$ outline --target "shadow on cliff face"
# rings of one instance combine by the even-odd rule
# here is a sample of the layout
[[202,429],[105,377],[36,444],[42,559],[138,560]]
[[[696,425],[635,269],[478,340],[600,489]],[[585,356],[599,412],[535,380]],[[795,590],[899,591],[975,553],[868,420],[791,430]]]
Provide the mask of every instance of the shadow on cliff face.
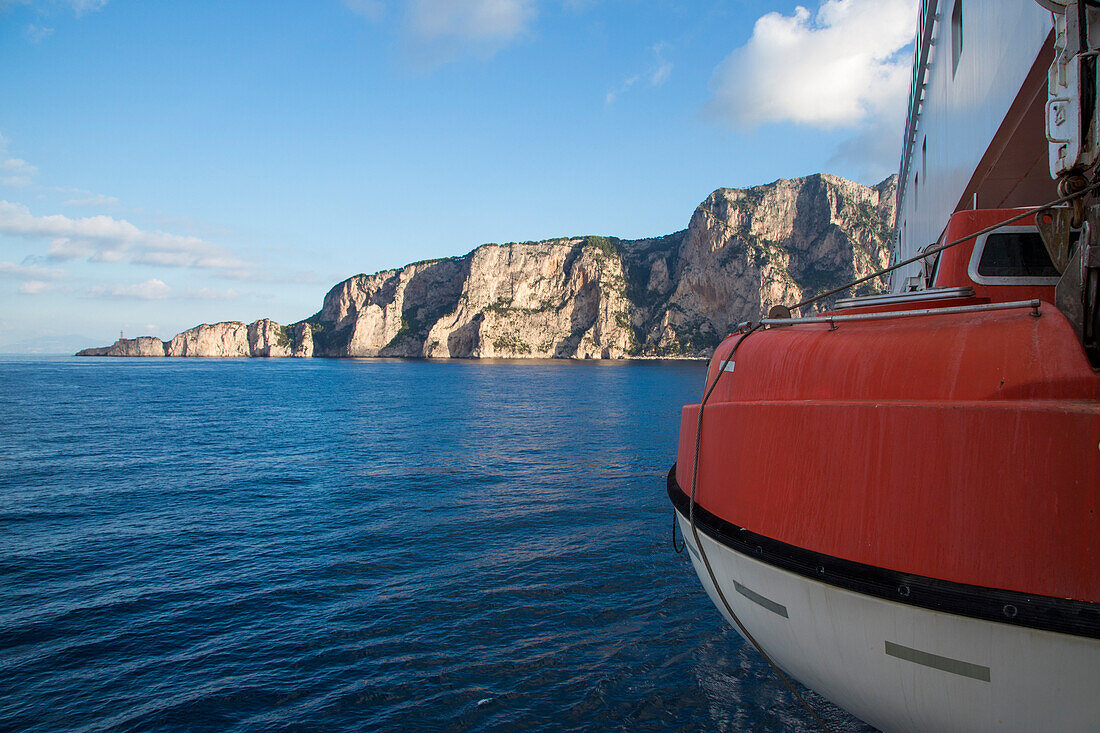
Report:
[[580,342],[586,332],[594,325],[599,314],[600,290],[597,280],[591,280],[579,289],[573,300],[573,306],[570,315],[570,335],[556,344],[553,353],[554,357],[565,358],[575,356]]
[[[808,177],[806,185],[798,192],[795,205],[794,235],[787,245],[789,256],[788,271],[803,292],[803,298],[810,297],[848,282],[855,278],[853,254],[854,241],[841,225],[832,221],[833,215],[830,195],[838,197],[837,216],[843,221],[846,213],[850,216],[853,212],[846,212],[842,191],[835,190],[824,177],[817,175]],[[816,306],[815,310],[827,309],[847,292],[832,296]]]
[[[684,272],[685,264],[682,252],[690,230],[686,229],[663,237],[625,242],[621,252],[621,260],[626,283],[625,292],[629,305],[629,316],[638,354],[655,354],[659,352],[664,316],[670,307],[675,307],[671,303]],[[654,278],[654,272],[658,267],[664,272],[663,277]]]
[[333,323],[322,321],[319,313],[289,326],[287,328],[298,328],[303,324],[309,324],[313,343],[313,351],[315,357],[336,357],[345,356],[354,325],[350,323],[339,329],[335,329]]
[[455,330],[448,335],[448,352],[450,357],[457,358],[472,358],[480,345],[480,333],[481,325],[484,320],[484,314],[479,312],[473,318],[470,322]]
[[380,356],[419,357],[424,355],[424,346],[430,331],[439,319],[457,309],[470,273],[471,255],[458,258],[443,259],[423,266],[408,282],[404,288],[400,329],[394,337],[380,352]]
[[581,240],[571,246],[564,260],[562,270],[564,279],[567,283],[571,279],[573,272],[573,267],[583,251],[585,245],[587,240]]

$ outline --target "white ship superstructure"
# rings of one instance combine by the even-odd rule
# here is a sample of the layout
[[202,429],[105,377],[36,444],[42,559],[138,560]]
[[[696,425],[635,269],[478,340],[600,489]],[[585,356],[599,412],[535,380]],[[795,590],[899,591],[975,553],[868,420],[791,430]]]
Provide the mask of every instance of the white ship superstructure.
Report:
[[[1032,0],[922,0],[918,23],[908,115],[899,174],[896,261],[906,260],[937,241],[952,213],[969,208],[1000,209],[1039,204],[1057,198],[1056,186],[1048,171],[1048,146],[1044,132],[1044,114],[1047,103],[1048,70],[1053,58],[1053,24],[1051,11]],[[892,289],[899,292],[912,288],[921,272],[920,263],[895,272]]]

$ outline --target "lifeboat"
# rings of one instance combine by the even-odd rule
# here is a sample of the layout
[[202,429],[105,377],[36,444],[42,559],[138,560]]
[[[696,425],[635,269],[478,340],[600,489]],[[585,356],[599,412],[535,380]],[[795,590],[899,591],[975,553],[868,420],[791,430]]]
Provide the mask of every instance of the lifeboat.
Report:
[[785,672],[874,726],[891,731],[1100,731],[1100,375],[1082,343],[1079,329],[1055,306],[1058,272],[1027,209],[962,210],[951,217],[940,241],[964,241],[925,261],[920,290],[836,301],[834,309],[808,318],[770,318],[743,326],[717,348],[708,366],[704,401],[683,407],[676,463],[667,476],[667,489],[696,574],[719,611]]

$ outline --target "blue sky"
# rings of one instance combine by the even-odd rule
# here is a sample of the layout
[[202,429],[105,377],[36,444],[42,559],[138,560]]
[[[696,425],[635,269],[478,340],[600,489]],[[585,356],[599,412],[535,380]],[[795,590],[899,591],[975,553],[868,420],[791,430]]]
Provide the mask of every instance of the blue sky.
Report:
[[168,337],[196,323],[271,317],[287,324],[318,311],[324,292],[345,276],[395,267],[418,259],[461,254],[480,244],[585,234],[641,237],[685,228],[695,206],[715,188],[748,186],[823,171],[873,184],[896,168],[909,74],[915,0],[832,0],[804,2],[629,0],[311,0],[307,2],[140,2],[136,0],[0,0],[0,351],[59,351],[113,342],[119,331]]

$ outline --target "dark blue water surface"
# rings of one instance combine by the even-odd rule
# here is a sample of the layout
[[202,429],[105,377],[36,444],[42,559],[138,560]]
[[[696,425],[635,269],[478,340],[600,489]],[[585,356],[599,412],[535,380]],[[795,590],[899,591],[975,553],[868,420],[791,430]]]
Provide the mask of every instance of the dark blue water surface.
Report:
[[[704,367],[695,363],[588,363],[6,358],[0,366],[0,728],[41,730],[496,729],[815,730],[811,720],[709,603],[687,561],[670,550],[671,509],[663,483],[675,452],[679,406],[700,393]],[[865,730],[858,722],[813,696],[838,730]]]

